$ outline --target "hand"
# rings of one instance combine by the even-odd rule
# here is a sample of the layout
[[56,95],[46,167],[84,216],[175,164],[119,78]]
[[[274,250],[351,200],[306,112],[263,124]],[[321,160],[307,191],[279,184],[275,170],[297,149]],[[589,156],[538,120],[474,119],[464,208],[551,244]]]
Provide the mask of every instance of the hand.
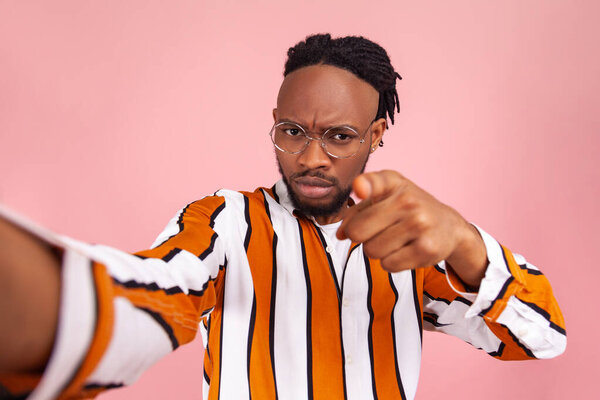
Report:
[[348,238],[356,242],[361,242],[365,253],[368,257],[379,259],[383,268],[390,272],[429,266],[445,260],[468,286],[477,288],[484,274],[487,263],[485,246],[477,230],[470,224],[455,210],[439,201],[431,195],[397,172],[389,170],[362,174],[353,181],[353,191],[362,202],[348,209],[337,232],[338,239]]

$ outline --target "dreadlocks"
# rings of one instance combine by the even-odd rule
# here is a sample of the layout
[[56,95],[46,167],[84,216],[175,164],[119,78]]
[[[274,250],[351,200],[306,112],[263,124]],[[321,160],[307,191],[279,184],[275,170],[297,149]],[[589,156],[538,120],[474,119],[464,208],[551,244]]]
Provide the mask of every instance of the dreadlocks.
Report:
[[376,119],[389,117],[392,124],[394,123],[394,115],[395,111],[399,112],[399,100],[396,88],[396,79],[402,79],[400,75],[395,71],[385,50],[377,44],[363,37],[350,36],[332,39],[330,34],[318,34],[309,36],[288,50],[288,58],[285,64],[284,77],[290,73],[300,68],[312,65],[323,64],[335,66],[349,71],[375,88],[379,94],[379,104]]

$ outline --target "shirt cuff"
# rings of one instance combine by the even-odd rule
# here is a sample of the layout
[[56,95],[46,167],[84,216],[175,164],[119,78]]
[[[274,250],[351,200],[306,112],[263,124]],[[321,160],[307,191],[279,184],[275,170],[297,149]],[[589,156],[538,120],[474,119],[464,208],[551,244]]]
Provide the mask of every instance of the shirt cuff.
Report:
[[446,271],[446,275],[449,286],[459,295],[472,302],[472,304],[465,314],[466,319],[477,316],[483,316],[493,320],[496,316],[485,315],[492,307],[497,300],[501,298],[507,298],[515,293],[505,293],[507,285],[512,281],[521,282],[520,277],[513,276],[507,263],[502,246],[490,235],[478,226],[473,224],[481,236],[485,245],[488,263],[485,274],[476,293],[472,292],[468,292],[461,280],[451,268],[448,268],[443,260],[440,266]]

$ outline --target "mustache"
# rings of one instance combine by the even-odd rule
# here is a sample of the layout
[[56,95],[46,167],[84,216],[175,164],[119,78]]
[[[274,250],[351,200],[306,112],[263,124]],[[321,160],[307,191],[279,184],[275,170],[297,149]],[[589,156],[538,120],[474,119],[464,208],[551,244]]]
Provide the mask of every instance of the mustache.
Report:
[[338,179],[332,176],[328,176],[317,170],[305,170],[305,171],[294,173],[290,175],[290,180],[292,180],[301,177],[316,177],[325,180],[329,182],[333,185],[337,185],[339,183]]

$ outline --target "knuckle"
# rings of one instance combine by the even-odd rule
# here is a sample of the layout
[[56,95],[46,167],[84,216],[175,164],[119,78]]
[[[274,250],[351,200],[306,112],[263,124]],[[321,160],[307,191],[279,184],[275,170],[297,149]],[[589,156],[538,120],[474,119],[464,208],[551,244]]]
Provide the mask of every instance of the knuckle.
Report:
[[414,214],[413,219],[413,224],[415,229],[421,232],[426,231],[430,226],[430,219],[427,214],[420,212],[418,212]]
[[437,252],[437,247],[435,241],[434,241],[428,237],[423,237],[415,243],[416,248],[423,258],[429,259],[433,257]]

